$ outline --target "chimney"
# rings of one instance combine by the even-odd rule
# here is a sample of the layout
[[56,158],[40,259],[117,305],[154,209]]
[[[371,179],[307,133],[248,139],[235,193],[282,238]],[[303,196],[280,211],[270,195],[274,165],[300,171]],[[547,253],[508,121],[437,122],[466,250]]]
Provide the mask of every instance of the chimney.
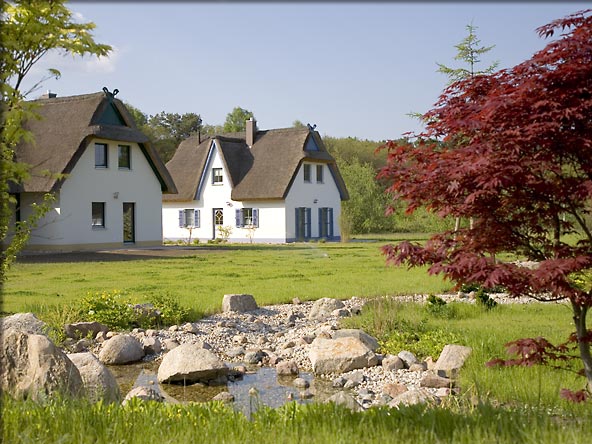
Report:
[[251,117],[250,119],[246,121],[246,142],[250,149],[253,145],[255,140],[257,129],[257,125],[255,120]]
[[53,93],[49,90],[44,94],[40,96],[40,99],[52,99],[57,97],[57,93]]

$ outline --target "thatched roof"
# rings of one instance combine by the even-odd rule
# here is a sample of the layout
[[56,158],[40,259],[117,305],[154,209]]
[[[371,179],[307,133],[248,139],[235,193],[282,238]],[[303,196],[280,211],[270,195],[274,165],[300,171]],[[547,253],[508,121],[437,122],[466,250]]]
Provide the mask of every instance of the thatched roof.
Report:
[[149,142],[147,137],[138,130],[132,117],[123,103],[104,92],[91,94],[57,98],[40,99],[31,102],[40,118],[27,120],[25,127],[34,135],[35,143],[23,143],[16,148],[16,160],[31,165],[31,178],[20,187],[20,192],[49,192],[58,190],[64,179],[57,179],[49,175],[70,173],[92,138],[100,138],[117,141],[138,143],[161,184],[162,193],[176,193],[176,188],[172,178],[158,155]]
[[[193,201],[199,193],[200,181],[207,166],[208,158],[213,141],[219,149],[231,181],[232,191],[231,198],[236,201],[281,199],[285,198],[301,163],[306,160],[325,163],[330,170],[337,184],[342,200],[348,199],[347,191],[334,159],[327,151],[318,133],[305,128],[288,128],[262,131],[257,131],[252,148],[247,145],[245,133],[237,133],[215,136],[199,142],[197,136],[190,137],[180,144],[174,156],[166,165],[178,188],[178,195],[163,196],[163,201]],[[314,139],[319,151],[307,150],[310,138]]]

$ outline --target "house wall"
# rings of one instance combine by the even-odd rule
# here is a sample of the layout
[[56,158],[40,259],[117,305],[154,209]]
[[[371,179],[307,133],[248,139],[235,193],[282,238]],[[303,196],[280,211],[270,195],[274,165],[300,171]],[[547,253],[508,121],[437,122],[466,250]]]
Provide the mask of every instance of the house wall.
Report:
[[[319,163],[309,162],[303,162],[300,166],[285,200],[286,238],[288,242],[292,242],[296,240],[296,221],[295,212],[298,207],[311,208],[311,238],[315,239],[319,239],[319,226],[318,209],[324,207],[333,208],[333,239],[336,240],[340,239],[340,228],[339,221],[341,210],[341,199],[339,190],[331,173],[328,167],[324,164],[323,183],[317,183],[316,178],[316,166]],[[311,164],[311,182],[305,182],[304,180],[304,164]]]
[[[223,212],[223,226],[231,229],[228,241],[233,242],[257,242],[282,243],[286,241],[285,231],[286,223],[284,201],[261,201],[239,202],[231,200],[232,190],[229,177],[222,159],[216,146],[214,146],[210,155],[199,200],[180,202],[163,202],[162,216],[163,222],[163,236],[165,241],[189,240],[190,230],[179,226],[179,210],[191,209],[200,211],[200,226],[191,230],[191,239],[203,242],[219,237],[219,233],[214,231],[214,208],[220,208]],[[259,210],[259,226],[252,230],[236,226],[236,210],[243,208],[253,208]],[[213,168],[223,168],[223,181],[221,185],[212,183],[212,172]]]
[[[123,202],[135,202],[135,246],[159,245],[162,241],[162,230],[161,219],[162,197],[161,186],[150,165],[138,145],[134,143],[121,143],[130,146],[131,158],[131,170],[118,169],[118,142],[96,139],[91,141],[69,175],[63,183],[52,211],[38,223],[38,227],[32,234],[29,244],[29,248],[58,249],[74,249],[118,247],[123,246]],[[100,169],[94,166],[94,142],[108,143],[108,167]],[[105,228],[92,227],[92,202],[105,202]],[[22,198],[22,218],[26,217],[31,211],[29,204],[40,199],[41,194],[23,193]]]

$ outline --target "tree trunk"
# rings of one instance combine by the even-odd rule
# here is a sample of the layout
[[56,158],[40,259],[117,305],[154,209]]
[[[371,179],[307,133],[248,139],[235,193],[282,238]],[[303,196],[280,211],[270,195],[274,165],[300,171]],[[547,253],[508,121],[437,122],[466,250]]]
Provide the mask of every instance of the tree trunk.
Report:
[[573,319],[576,327],[576,332],[580,356],[584,366],[584,371],[587,382],[587,387],[589,392],[592,393],[592,362],[591,345],[589,341],[587,328],[586,325],[586,319],[588,307],[582,306],[577,304],[572,301],[572,307],[574,315]]

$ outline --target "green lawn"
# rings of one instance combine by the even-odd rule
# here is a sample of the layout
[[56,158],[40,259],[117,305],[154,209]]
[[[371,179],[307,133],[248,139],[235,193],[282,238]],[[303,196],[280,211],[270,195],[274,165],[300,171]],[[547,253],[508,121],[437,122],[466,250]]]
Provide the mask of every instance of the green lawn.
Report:
[[369,297],[391,294],[442,293],[451,287],[439,277],[428,276],[422,269],[394,268],[386,265],[380,249],[384,242],[355,242],[351,243],[315,243],[283,245],[249,245],[220,248],[206,247],[192,251],[188,257],[136,259],[138,260],[65,263],[17,263],[10,269],[4,291],[3,311],[16,312],[47,305],[72,304],[88,293],[117,290],[124,291],[137,302],[143,302],[152,295],[165,294],[177,299],[183,305],[200,313],[210,313],[220,309],[223,295],[233,293],[253,294],[259,305],[287,302],[296,297],[307,300],[329,297],[345,299],[354,296]]

